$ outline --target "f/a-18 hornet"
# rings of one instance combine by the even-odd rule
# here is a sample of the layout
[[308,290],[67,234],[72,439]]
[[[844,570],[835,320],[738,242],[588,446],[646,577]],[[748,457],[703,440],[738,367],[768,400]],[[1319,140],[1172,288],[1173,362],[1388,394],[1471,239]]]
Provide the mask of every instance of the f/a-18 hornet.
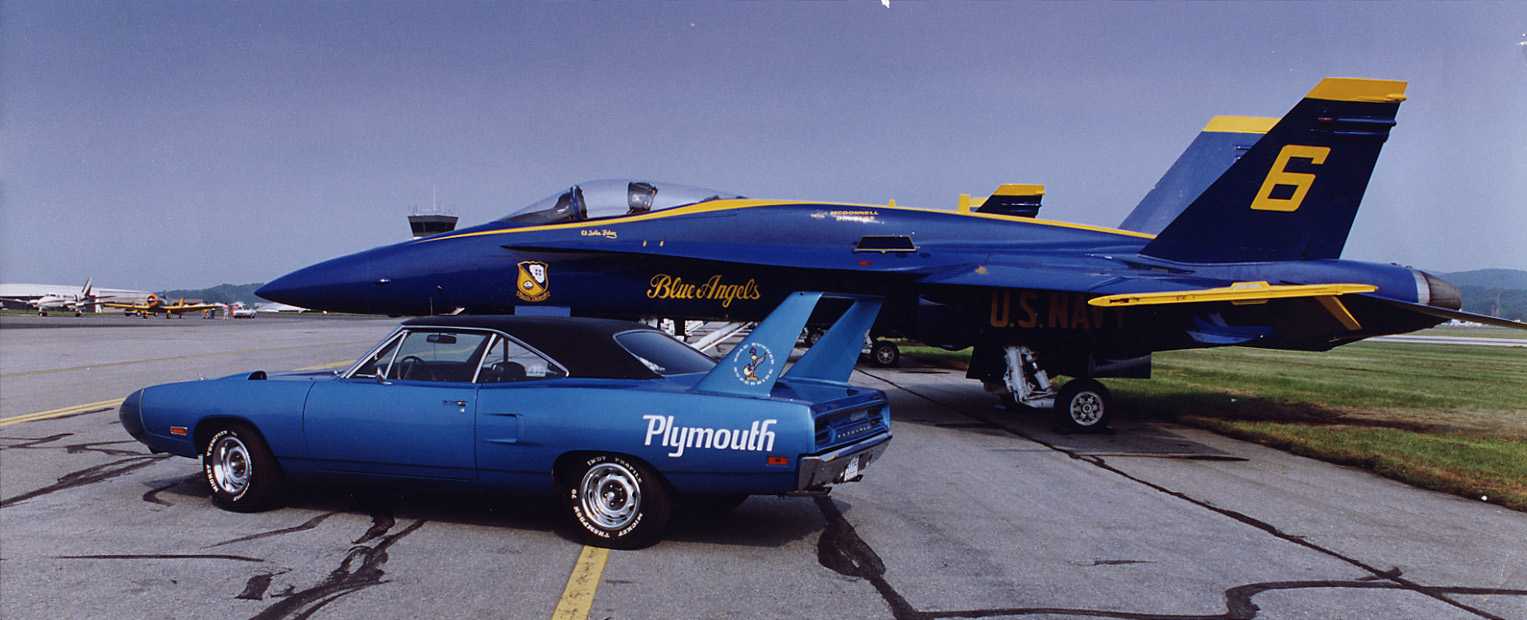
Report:
[[[1113,407],[1100,377],[1149,377],[1151,352],[1232,345],[1318,351],[1378,335],[1410,332],[1454,318],[1523,328],[1520,323],[1462,312],[1459,289],[1430,274],[1406,266],[1342,260],[1341,253],[1379,154],[1405,98],[1403,81],[1327,77],[1270,127],[1247,118],[1216,129],[1214,122],[1118,229],[1038,218],[1038,188],[1007,184],[978,204],[963,199],[958,211],[797,200],[759,200],[707,190],[632,181],[583,183],[486,224],[336,258],[278,278],[257,292],[261,297],[314,309],[383,314],[546,312],[593,316],[758,320],[794,290],[827,290],[883,296],[886,301],[875,330],[950,348],[974,346],[969,375],[1014,404],[1054,408],[1061,423],[1080,430],[1103,428]],[[1057,387],[1056,374],[1075,378]]]

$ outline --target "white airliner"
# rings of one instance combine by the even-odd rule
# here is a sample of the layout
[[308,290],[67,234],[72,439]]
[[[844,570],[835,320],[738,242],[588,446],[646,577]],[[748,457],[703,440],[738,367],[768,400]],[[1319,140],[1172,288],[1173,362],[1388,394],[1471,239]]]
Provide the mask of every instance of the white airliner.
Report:
[[87,282],[78,293],[70,295],[51,293],[34,298],[16,298],[6,297],[0,298],[9,302],[26,304],[37,310],[40,316],[47,316],[49,311],[72,311],[77,316],[81,316],[85,308],[114,297],[96,295],[93,291],[93,278],[87,278]]

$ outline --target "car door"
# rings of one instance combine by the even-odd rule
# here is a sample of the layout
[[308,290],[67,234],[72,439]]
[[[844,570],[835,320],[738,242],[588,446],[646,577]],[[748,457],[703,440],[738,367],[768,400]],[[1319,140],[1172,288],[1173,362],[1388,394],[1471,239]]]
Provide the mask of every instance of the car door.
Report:
[[309,452],[323,471],[415,478],[464,480],[475,478],[474,431],[477,389],[472,380],[491,333],[459,329],[411,328],[401,332],[346,377],[315,385],[309,395],[303,424]]
[[546,437],[547,416],[553,416],[570,405],[565,399],[559,400],[555,397],[568,391],[554,389],[567,372],[559,363],[516,340],[498,335],[483,356],[478,374],[477,444],[479,475],[482,481],[529,490],[545,484],[550,464],[560,446],[547,445],[535,437]]

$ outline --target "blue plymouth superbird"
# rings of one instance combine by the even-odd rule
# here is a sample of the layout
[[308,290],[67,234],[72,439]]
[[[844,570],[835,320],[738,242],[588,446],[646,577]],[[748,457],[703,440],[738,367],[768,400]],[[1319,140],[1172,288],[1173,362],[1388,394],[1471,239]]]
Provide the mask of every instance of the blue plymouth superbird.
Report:
[[408,320],[344,371],[317,373],[246,372],[218,379],[164,384],[138,390],[125,399],[119,412],[123,428],[153,451],[200,458],[215,504],[242,513],[276,506],[286,480],[309,477],[400,479],[559,495],[572,522],[591,544],[627,549],[650,544],[660,538],[677,497],[717,507],[733,507],[751,494],[823,493],[831,484],[858,480],[861,471],[885,452],[891,438],[889,407],[882,391],[847,384],[866,334],[880,309],[879,299],[856,298],[829,332],[791,367],[785,368],[798,336],[823,293],[793,293],[742,342],[718,362],[661,332],[636,323],[599,319],[521,316],[436,316]]

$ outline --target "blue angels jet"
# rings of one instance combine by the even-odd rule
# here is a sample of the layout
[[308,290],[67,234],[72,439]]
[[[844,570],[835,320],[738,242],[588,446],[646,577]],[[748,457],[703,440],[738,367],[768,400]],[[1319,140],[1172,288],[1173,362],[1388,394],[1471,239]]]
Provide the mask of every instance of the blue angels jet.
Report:
[[[1038,218],[1040,187],[1007,184],[980,202],[962,196],[958,210],[750,198],[709,190],[625,180],[581,183],[490,223],[336,258],[281,277],[258,291],[261,297],[308,308],[374,314],[529,313],[756,321],[793,291],[828,290],[884,297],[876,333],[901,335],[948,348],[974,347],[969,375],[1013,405],[1054,408],[1061,424],[1083,431],[1106,426],[1113,406],[1099,377],[1149,377],[1151,352],[1232,345],[1318,351],[1378,335],[1415,331],[1453,318],[1522,327],[1520,323],[1462,312],[1459,290],[1433,275],[1404,266],[1343,260],[1340,256],[1376,161],[1405,95],[1406,82],[1327,77],[1280,119],[1217,116],[1120,227],[1111,228]],[[1056,374],[1075,378],[1057,387]]]

